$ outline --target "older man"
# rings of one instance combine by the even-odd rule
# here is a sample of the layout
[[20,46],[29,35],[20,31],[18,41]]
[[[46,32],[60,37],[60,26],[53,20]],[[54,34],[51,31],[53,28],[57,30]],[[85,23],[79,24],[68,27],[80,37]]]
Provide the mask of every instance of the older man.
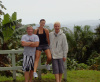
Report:
[[62,76],[64,69],[64,65],[63,61],[67,60],[66,59],[67,54],[68,50],[68,46],[66,36],[65,35],[60,29],[61,26],[59,22],[55,22],[54,25],[54,31],[50,33],[49,37],[50,35],[50,48],[52,56],[52,62],[53,74],[55,74],[56,82],[61,82],[62,78]]
[[32,82],[34,68],[34,64],[35,56],[36,48],[39,44],[39,40],[38,36],[33,34],[33,27],[32,26],[28,26],[27,29],[27,34],[22,36],[21,43],[23,47],[24,45],[23,59],[23,71],[25,72],[24,76],[25,74],[25,82]]

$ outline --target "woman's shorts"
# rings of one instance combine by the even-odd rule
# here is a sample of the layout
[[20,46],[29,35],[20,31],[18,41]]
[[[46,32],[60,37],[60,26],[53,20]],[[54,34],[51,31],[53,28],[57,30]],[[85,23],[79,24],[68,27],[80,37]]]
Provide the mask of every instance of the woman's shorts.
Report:
[[41,51],[43,50],[44,52],[45,50],[50,49],[48,44],[44,44],[46,45],[40,45],[35,49]]
[[23,65],[22,69],[23,71],[27,71],[34,70],[34,65],[35,55],[31,56],[28,56],[24,55],[23,58]]
[[59,59],[52,59],[52,64],[53,74],[62,74],[64,71],[64,65],[63,58]]

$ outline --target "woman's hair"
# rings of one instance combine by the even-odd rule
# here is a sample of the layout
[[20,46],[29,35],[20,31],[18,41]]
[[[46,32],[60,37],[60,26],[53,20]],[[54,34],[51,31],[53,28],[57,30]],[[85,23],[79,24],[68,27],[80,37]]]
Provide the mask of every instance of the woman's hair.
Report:
[[45,21],[45,19],[41,19],[40,22],[43,21]]

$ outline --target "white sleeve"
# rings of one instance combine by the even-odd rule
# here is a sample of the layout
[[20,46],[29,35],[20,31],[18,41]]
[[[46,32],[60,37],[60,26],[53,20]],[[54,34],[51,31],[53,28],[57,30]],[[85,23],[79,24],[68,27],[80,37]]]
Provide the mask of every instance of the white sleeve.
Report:
[[64,33],[63,42],[63,57],[65,57],[66,59],[68,51],[68,46],[67,39]]

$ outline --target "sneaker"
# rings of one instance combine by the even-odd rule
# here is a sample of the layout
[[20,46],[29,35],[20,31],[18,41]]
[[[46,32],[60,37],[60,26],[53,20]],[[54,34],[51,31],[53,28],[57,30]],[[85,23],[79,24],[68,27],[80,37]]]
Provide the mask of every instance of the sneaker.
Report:
[[38,76],[38,75],[35,71],[33,74],[34,78],[37,78]]
[[50,70],[50,66],[51,65],[47,64],[46,65],[47,70]]

